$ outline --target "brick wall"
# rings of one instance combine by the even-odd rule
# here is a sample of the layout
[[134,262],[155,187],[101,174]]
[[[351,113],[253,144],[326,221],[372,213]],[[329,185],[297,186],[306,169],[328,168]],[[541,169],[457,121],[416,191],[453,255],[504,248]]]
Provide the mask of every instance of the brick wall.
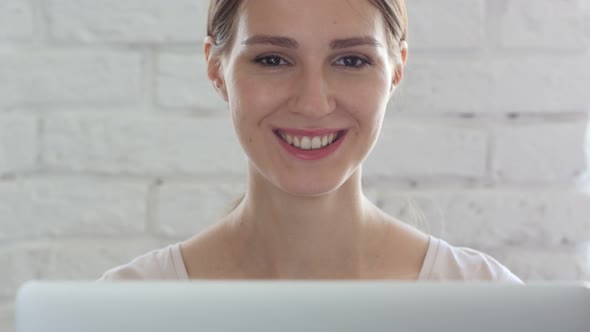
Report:
[[[207,81],[201,49],[208,0],[1,0],[0,5],[0,331],[12,330],[13,299],[17,286],[28,279],[96,278],[105,270],[149,250],[186,237],[216,221],[225,207],[244,190],[245,158],[234,135],[226,107]],[[590,141],[587,131],[590,97],[590,0],[409,0],[410,55],[404,81],[391,102],[380,140],[365,166],[366,194],[386,211],[457,245],[466,245],[491,253],[525,280],[589,280],[590,200],[586,155]]]

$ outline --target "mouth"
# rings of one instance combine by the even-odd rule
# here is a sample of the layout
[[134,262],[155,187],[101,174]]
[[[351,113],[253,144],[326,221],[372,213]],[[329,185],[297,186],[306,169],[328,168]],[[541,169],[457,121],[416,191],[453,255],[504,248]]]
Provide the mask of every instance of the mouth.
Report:
[[347,130],[342,130],[334,132],[329,134],[318,136],[291,135],[283,132],[278,129],[272,131],[275,135],[286,143],[298,149],[303,150],[320,150],[329,146],[337,142],[343,137]]

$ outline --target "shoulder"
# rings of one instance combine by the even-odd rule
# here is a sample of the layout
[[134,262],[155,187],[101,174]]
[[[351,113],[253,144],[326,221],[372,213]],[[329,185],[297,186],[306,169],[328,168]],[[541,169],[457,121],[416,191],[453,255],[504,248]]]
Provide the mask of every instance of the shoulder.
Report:
[[186,273],[180,252],[179,243],[172,244],[164,248],[157,249],[137,257],[125,264],[113,268],[105,272],[97,281],[137,280],[155,280],[178,279],[182,279]]
[[495,281],[522,284],[523,282],[506,267],[489,255],[471,248],[453,246],[441,239],[431,237],[431,243],[424,264],[423,278],[430,280],[451,280],[474,281]]

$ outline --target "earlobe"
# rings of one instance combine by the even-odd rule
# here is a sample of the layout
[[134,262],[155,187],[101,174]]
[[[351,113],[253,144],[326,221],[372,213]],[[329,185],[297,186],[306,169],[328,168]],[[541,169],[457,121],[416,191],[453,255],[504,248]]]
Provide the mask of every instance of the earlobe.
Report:
[[404,65],[402,64],[397,64],[393,72],[393,76],[390,88],[390,94],[394,94],[393,93],[396,88],[400,83],[403,78],[404,72]]
[[408,52],[408,43],[404,40],[400,42],[400,50],[401,64],[397,64],[394,71],[393,80],[390,92],[393,93],[393,90],[394,92],[396,86],[400,84],[400,83],[403,78],[404,72],[404,68],[406,64],[407,60]]
[[228,102],[228,96],[226,88],[224,82],[220,79],[213,81],[213,84],[215,88],[221,96],[222,97],[224,101]]
[[224,101],[228,102],[228,96],[226,87],[223,80],[221,79],[217,79],[213,81],[213,85],[216,91],[220,94]]
[[400,84],[401,80],[403,79],[404,71],[404,66],[400,64],[400,65],[397,66],[394,72],[394,77],[393,81],[392,86],[396,86]]
[[222,73],[222,69],[221,62],[219,58],[213,51],[214,43],[215,43],[212,37],[209,36],[204,39],[204,49],[205,57],[207,68],[207,74],[209,79],[212,83],[215,89],[222,97],[227,103],[228,97]]

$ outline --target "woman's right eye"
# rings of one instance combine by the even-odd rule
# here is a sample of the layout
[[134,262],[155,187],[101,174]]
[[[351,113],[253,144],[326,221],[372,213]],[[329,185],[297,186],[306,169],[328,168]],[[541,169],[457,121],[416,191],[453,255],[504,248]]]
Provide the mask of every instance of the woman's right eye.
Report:
[[268,55],[270,56],[265,56],[257,58],[254,61],[259,64],[270,67],[275,67],[289,65],[289,63],[281,57],[280,56],[272,55]]

